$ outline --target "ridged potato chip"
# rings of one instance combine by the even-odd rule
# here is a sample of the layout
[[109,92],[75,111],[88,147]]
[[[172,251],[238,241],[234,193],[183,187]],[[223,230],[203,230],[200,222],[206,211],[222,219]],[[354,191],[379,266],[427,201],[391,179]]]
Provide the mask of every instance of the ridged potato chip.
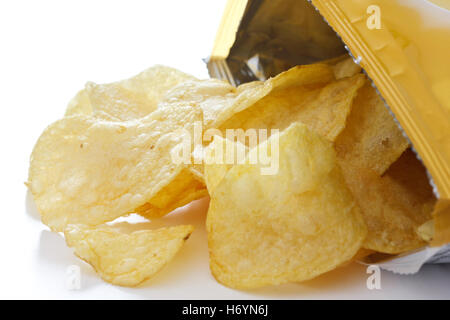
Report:
[[282,130],[288,127],[292,122],[299,121],[305,123],[309,128],[326,137],[333,142],[337,136],[345,127],[347,117],[350,112],[353,101],[359,89],[364,83],[364,76],[359,74],[352,77],[339,80],[321,86],[303,85],[301,83],[284,88],[279,88],[243,111],[234,115],[221,125],[220,129],[241,128],[244,130],[251,128],[257,129],[261,128],[266,129],[272,128]]
[[64,231],[65,238],[68,246],[73,248],[76,255],[93,267],[103,280],[116,285],[134,287],[149,279],[166,265],[178,252],[193,231],[193,227],[189,225],[183,225],[153,230],[141,230],[127,234],[116,230],[112,227],[106,226],[95,228],[79,225],[69,225]]
[[373,170],[354,167],[348,164],[346,160],[339,160],[348,186],[352,192],[361,209],[368,228],[368,235],[362,247],[384,253],[396,254],[419,248],[426,244],[417,232],[419,227],[430,219],[436,200],[431,187],[424,167],[411,150],[407,150],[381,177]]
[[[266,285],[307,280],[333,269],[352,258],[360,248],[367,231],[359,209],[346,186],[336,160],[332,144],[310,130],[303,124],[295,123],[279,135],[279,171],[274,175],[261,175],[260,171],[261,165],[246,164],[233,166],[211,193],[211,201],[207,217],[208,242],[210,254],[210,265],[213,275],[220,282],[232,288],[252,288]],[[277,133],[250,152],[257,152],[257,148],[265,148],[272,143],[276,143]]]
[[85,89],[79,92],[72,100],[67,107],[66,116],[77,114],[90,114],[90,112],[97,113],[100,117],[105,115],[108,120],[115,119],[124,121],[143,117],[149,114],[157,108],[157,104],[161,101],[164,95],[171,89],[182,82],[196,80],[196,78],[187,74],[172,68],[160,65],[155,65],[133,77],[125,80],[106,84],[96,84],[92,82],[87,83]]
[[194,122],[201,120],[201,111],[196,108],[175,103],[168,112],[156,111],[146,117],[139,120],[123,122],[106,121],[81,115],[64,118],[49,126],[40,137],[33,151],[31,158],[28,183],[44,223],[55,231],[62,231],[67,224],[83,224],[95,226],[129,213],[149,202],[165,187],[186,169],[186,165],[175,163],[172,158],[172,152],[181,142],[178,130],[184,129],[191,133]]
[[347,120],[347,124],[345,128],[336,140],[335,146],[339,157],[348,164],[359,167],[373,170],[380,175],[384,173],[393,162],[398,159],[403,152],[408,148],[409,144],[387,109],[383,101],[375,90],[371,85],[369,81],[366,81],[364,86],[359,90],[353,104],[352,110]]

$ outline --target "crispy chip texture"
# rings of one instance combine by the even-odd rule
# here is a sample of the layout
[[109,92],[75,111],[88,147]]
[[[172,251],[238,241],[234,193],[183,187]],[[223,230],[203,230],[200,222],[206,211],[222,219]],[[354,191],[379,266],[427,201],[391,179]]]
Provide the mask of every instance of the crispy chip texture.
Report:
[[44,223],[56,231],[62,231],[67,224],[76,224],[97,225],[131,212],[148,202],[183,171],[186,165],[173,162],[171,151],[181,143],[179,133],[180,129],[191,130],[193,122],[201,120],[201,113],[198,109],[183,105],[173,105],[169,113],[157,111],[140,120],[121,122],[104,121],[80,115],[62,119],[49,126],[40,137],[32,153],[29,174],[29,185]]
[[219,113],[218,113],[214,122],[215,128],[220,126],[224,127],[223,122],[229,119],[234,115],[250,107],[271,93],[276,93],[277,91],[287,89],[294,86],[320,86],[330,82],[334,79],[333,69],[329,66],[324,64],[311,64],[313,65],[297,66],[292,68],[264,82],[255,82],[243,85],[236,90],[238,94],[234,103],[228,108],[224,109]]
[[203,112],[203,123],[205,127],[213,127],[218,114],[232,106],[236,98],[236,88],[224,81],[216,79],[210,79],[206,80],[201,80],[185,82],[175,87],[166,94],[159,108],[165,108],[165,102],[172,103],[175,101],[183,101],[184,103],[188,102],[201,108]]
[[433,240],[435,232],[434,220],[430,220],[420,225],[417,229],[417,233],[421,239],[422,239],[427,242],[431,242]]
[[[201,85],[206,81],[201,81],[189,75],[175,69],[166,66],[156,65],[129,79],[107,84],[100,84],[90,83],[73,98],[67,107],[66,116],[77,114],[91,115],[104,120],[115,121],[137,119],[145,116],[153,111],[169,91],[178,85],[185,83],[185,88],[193,90],[188,92],[193,106],[200,95],[210,95],[205,99],[207,104],[214,105],[224,92],[215,90],[211,83],[209,87]],[[182,174],[159,192],[154,198],[154,202],[166,201],[165,205],[147,203],[135,210],[147,218],[154,218],[162,216],[181,206],[206,195],[206,188],[201,178],[201,173],[190,167],[189,171],[185,169]],[[182,103],[187,100],[188,96],[179,96],[176,102],[169,96],[164,104],[167,113],[171,113],[173,103]],[[216,80],[216,86],[225,85],[230,86],[224,82]],[[191,177],[195,173],[200,180]],[[188,171],[192,172],[188,178]]]
[[178,208],[186,205],[193,201],[207,196],[208,194],[205,184],[192,171],[189,167],[182,170],[178,176],[162,189],[147,203],[136,209],[136,212],[149,220],[159,218],[169,213]]
[[157,108],[157,104],[161,101],[164,95],[171,89],[182,82],[196,80],[194,77],[172,68],[160,65],[156,65],[146,70],[131,78],[116,82],[105,84],[96,84],[92,82],[88,82],[85,89],[79,92],[75,98],[70,102],[65,115],[82,114],[90,114],[92,111],[101,117],[108,119],[127,120],[140,118],[146,116]]
[[368,235],[364,243],[365,248],[385,253],[395,254],[413,250],[426,244],[417,233],[418,227],[427,221],[431,219],[431,214],[436,200],[431,187],[424,167],[411,150],[407,150],[381,177],[373,170],[354,167],[347,164],[346,160],[339,160],[347,183],[361,209],[368,228]]
[[[224,177],[229,170],[235,165],[243,164],[248,152],[248,148],[243,144],[238,141],[232,141],[215,135],[213,141],[207,148],[205,154],[205,162],[204,171],[205,183],[210,194]],[[230,159],[227,159],[227,154],[229,155]],[[242,163],[238,162],[243,159]]]
[[68,105],[66,109],[65,116],[69,116],[78,114],[82,114],[87,115],[92,114],[92,106],[88,95],[85,89],[82,89],[72,98]]
[[[214,79],[195,81],[179,85],[168,92],[164,100],[170,102],[182,100],[200,106],[203,111],[205,128],[217,128],[225,121],[235,114],[248,108],[269,94],[293,86],[319,86],[330,82],[334,80],[334,76],[332,67],[325,64],[314,64],[305,66],[296,66],[264,82],[257,81],[244,84],[236,88],[225,82]],[[163,108],[165,103],[161,103]]]
[[[260,175],[260,165],[245,164],[233,166],[212,192],[207,219],[208,240],[211,270],[217,281],[234,288],[252,288],[266,285],[307,280],[333,269],[353,257],[359,249],[366,234],[366,228],[358,208],[344,182],[335,158],[331,143],[308,129],[304,124],[295,123],[279,135],[279,172],[274,175]],[[266,148],[268,144],[276,142],[277,134],[257,147]]]
[[415,155],[383,101],[356,63],[346,55],[314,64],[294,67],[266,81],[255,81],[234,87],[227,82],[215,79],[201,80],[172,68],[156,65],[129,79],[105,84],[88,83],[69,101],[64,118],[52,124],[42,133],[32,152],[27,185],[32,193],[43,222],[56,232],[64,232],[66,241],[78,257],[90,264],[105,281],[122,286],[137,286],[150,278],[175,256],[192,232],[194,227],[186,225],[149,230],[147,224],[116,223],[115,219],[136,213],[150,220],[157,219],[193,201],[209,195],[211,199],[206,220],[211,273],[220,283],[233,288],[243,289],[308,280],[376,252],[398,254],[425,246],[434,237],[434,221],[431,214],[437,202],[425,168]]
[[90,264],[105,281],[117,285],[134,287],[147,280],[164,267],[176,254],[193,231],[193,226],[184,225],[154,230],[146,230],[136,231],[129,234],[120,232],[109,226],[94,228],[81,225],[69,225],[64,232],[67,244],[74,249],[75,254],[80,258]]
[[358,64],[354,63],[353,59],[350,57],[347,58],[342,60],[343,61],[338,61],[333,67],[334,72],[336,79],[341,79],[347,77],[351,77],[361,72],[361,68]]
[[228,119],[220,128],[224,130],[232,128],[242,128],[244,131],[250,128],[259,129],[277,129],[282,130],[288,127],[292,122],[299,121],[305,123],[309,128],[326,137],[333,142],[337,135],[344,129],[347,117],[350,112],[354,97],[356,96],[358,89],[364,84],[364,76],[359,74],[352,77],[335,81],[324,86],[304,85],[297,85],[284,88],[279,88],[266,96],[250,107]]
[[358,167],[372,169],[380,175],[384,173],[391,164],[407,149],[409,144],[374,88],[373,88],[368,80],[365,85],[360,89],[354,103],[345,128],[336,140],[336,149],[339,157],[349,164]]

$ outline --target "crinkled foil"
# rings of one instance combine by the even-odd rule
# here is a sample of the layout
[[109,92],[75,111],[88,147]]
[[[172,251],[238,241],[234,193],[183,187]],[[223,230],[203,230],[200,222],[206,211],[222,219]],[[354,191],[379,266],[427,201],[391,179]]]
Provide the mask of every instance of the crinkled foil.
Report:
[[[255,80],[264,80],[296,65],[308,64],[333,58],[346,53],[343,43],[315,9],[313,5],[307,1],[291,0],[273,0],[269,1],[257,0],[249,0],[246,7],[236,35],[236,39],[230,50],[229,54],[225,61],[229,70],[220,74],[211,74],[212,77],[225,78],[235,85]],[[217,62],[210,60],[209,64]],[[209,65],[210,73],[213,68]]]
[[[409,34],[409,41],[405,37],[409,30],[417,30],[409,27],[408,12],[417,17],[420,10],[418,1],[414,13],[407,2],[398,0],[381,0],[377,2],[383,9],[385,28],[371,32],[362,21],[367,18],[367,10],[373,3],[369,0],[348,1],[294,0],[234,0],[246,3],[229,1],[231,10],[226,11],[221,31],[226,30],[236,36],[216,39],[221,50],[214,51],[207,63],[210,77],[227,80],[234,85],[257,80],[265,80],[297,65],[302,65],[341,57],[351,51],[356,54],[358,65],[365,56],[361,64],[375,82],[390,87],[382,92],[394,109],[393,114],[404,122],[415,135],[420,128],[422,134],[429,133],[420,125],[423,121],[413,122],[408,114],[413,110],[413,114],[420,113],[429,117],[434,115],[436,126],[443,128],[439,134],[429,135],[427,140],[421,141],[417,139],[413,143],[414,147],[425,145],[419,154],[422,160],[430,159],[427,168],[448,157],[441,150],[448,150],[448,138],[442,132],[449,132],[443,124],[447,118],[444,106],[448,106],[448,59],[444,56],[448,51],[448,42],[442,41],[450,30],[447,24],[442,23],[450,15],[440,14],[440,24],[444,26],[439,29],[430,21],[424,23],[417,20],[419,32],[424,32],[428,36],[420,38],[416,33]],[[440,198],[434,212],[435,228],[439,227],[441,236],[439,242],[428,248],[389,258],[370,256],[373,261],[363,261],[370,264],[377,263],[384,269],[403,274],[416,273],[424,263],[450,263],[450,202],[447,191],[445,198]],[[445,165],[443,170],[434,170],[439,174],[441,185],[447,184]],[[367,50],[371,51],[371,57],[375,56],[385,64],[369,64]],[[346,47],[338,35],[325,21],[324,17],[329,21],[346,42],[350,48]],[[419,94],[423,97],[417,101],[428,101],[433,103],[413,103]],[[348,35],[348,33],[364,35],[363,40]],[[429,147],[434,138],[438,147]],[[317,11],[310,1],[314,3],[324,16]],[[236,9],[236,4],[242,4],[241,11]],[[418,59],[432,55],[434,59]],[[362,40],[365,46],[355,46]],[[430,53],[429,48],[441,48]],[[389,76],[387,81],[379,75]],[[400,89],[396,91],[393,85],[398,85]],[[375,49],[370,50],[369,41]],[[438,226],[435,218],[440,216]],[[236,24],[226,24],[234,20]],[[409,46],[404,43],[414,44]]]

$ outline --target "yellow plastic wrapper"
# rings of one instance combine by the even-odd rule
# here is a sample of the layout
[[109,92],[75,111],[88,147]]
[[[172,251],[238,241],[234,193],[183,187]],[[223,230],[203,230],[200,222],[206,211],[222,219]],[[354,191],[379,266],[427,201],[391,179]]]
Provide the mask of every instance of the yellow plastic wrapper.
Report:
[[[336,151],[346,172],[355,172],[350,178],[367,181],[376,189],[381,191],[375,195],[383,199],[384,188],[395,190],[398,184],[389,175],[389,167],[396,163],[407,148],[413,148],[404,157],[414,158],[414,152],[425,167],[430,187],[426,187],[426,196],[423,200],[424,211],[432,212],[431,221],[428,212],[415,221],[398,227],[407,229],[413,226],[417,233],[407,244],[396,243],[394,238],[383,244],[383,251],[392,253],[417,248],[423,239],[433,246],[440,246],[450,242],[450,66],[448,58],[450,51],[450,1],[399,0],[312,0],[234,1],[230,0],[227,4],[208,65],[209,72],[212,77],[227,79],[231,84],[236,85],[256,80],[266,80],[294,66],[320,62],[332,65],[336,80],[352,77],[363,69],[370,79],[359,92],[344,130],[335,141]],[[409,201],[408,194],[403,199],[406,212],[408,207],[419,205]],[[355,63],[345,57],[345,53],[349,53]],[[381,248],[375,243],[368,248]],[[432,189],[434,196],[429,194]]]

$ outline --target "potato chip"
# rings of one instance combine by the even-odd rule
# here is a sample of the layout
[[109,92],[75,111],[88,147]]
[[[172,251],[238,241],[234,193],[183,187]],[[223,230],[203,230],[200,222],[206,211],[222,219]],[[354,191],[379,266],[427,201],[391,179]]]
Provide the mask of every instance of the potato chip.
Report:
[[158,104],[169,90],[182,82],[196,80],[194,77],[172,68],[160,65],[156,65],[131,78],[116,82],[105,84],[97,84],[90,82],[86,84],[86,88],[79,93],[69,104],[66,115],[79,114],[85,114],[91,110],[101,116],[106,115],[108,120],[114,119],[119,120],[127,120],[140,118],[146,116],[156,109]]
[[[214,140],[207,148],[205,152],[205,162],[204,171],[205,183],[210,194],[224,177],[229,170],[235,165],[239,165],[239,151],[243,156],[245,158],[248,152],[248,148],[238,141],[232,141],[225,139],[220,136],[214,136]],[[232,163],[227,163],[226,154],[227,147],[229,150],[233,150]],[[213,152],[218,149],[220,153]]]
[[360,89],[353,105],[352,110],[348,118],[346,127],[336,140],[336,149],[339,157],[350,165],[365,168],[372,169],[380,175],[384,173],[387,169],[403,152],[407,148],[409,144],[387,109],[384,103],[370,83],[366,81],[365,85]]
[[363,248],[361,248],[355,255],[350,262],[361,261],[365,258],[375,253],[375,251]]
[[76,255],[93,267],[103,280],[116,285],[134,287],[149,279],[171,261],[193,231],[193,227],[189,225],[183,225],[153,230],[140,230],[128,234],[117,231],[112,227],[107,226],[95,228],[79,225],[69,225],[64,232],[65,238],[68,246],[73,247]]
[[66,109],[65,116],[69,116],[79,114],[89,115],[93,112],[89,97],[85,89],[83,89],[78,92],[71,100],[68,105]]
[[194,201],[208,196],[208,192],[204,184],[197,182],[197,184],[191,184],[187,189],[176,196],[166,207],[160,208],[148,203],[136,209],[136,213],[150,220],[159,218],[165,215],[170,213],[175,210],[189,204]]
[[433,219],[430,219],[432,220],[427,221],[417,228],[417,232],[420,238],[427,242],[431,242],[433,240],[435,232],[435,224]]
[[[40,137],[31,156],[28,183],[43,221],[54,231],[64,232],[67,243],[80,258],[91,264],[105,281],[122,286],[136,286],[150,278],[172,259],[192,232],[193,226],[186,225],[151,230],[128,223],[106,223],[134,212],[150,220],[157,219],[193,201],[210,195],[211,199],[206,221],[211,272],[218,281],[232,288],[252,288],[275,284],[304,281],[372,254],[396,254],[419,248],[433,239],[435,221],[431,216],[436,200],[425,169],[414,153],[380,97],[357,65],[346,55],[319,63],[294,67],[266,81],[256,81],[235,87],[226,82],[214,79],[200,80],[169,67],[155,66],[129,79],[106,84],[88,83],[68,104],[65,117],[49,126]],[[187,161],[177,162],[174,158],[188,146]],[[256,137],[247,135],[247,129],[255,129]],[[229,137],[227,129],[239,129]]]
[[274,175],[260,175],[261,165],[245,164],[232,167],[212,192],[210,205],[207,218],[208,239],[211,271],[218,281],[233,288],[252,288],[266,285],[307,280],[333,269],[352,258],[360,248],[366,234],[366,228],[359,210],[346,186],[336,160],[332,144],[310,130],[303,124],[295,123],[280,134],[276,134],[249,152],[257,152],[259,148],[266,148],[279,137],[279,171]]
[[320,63],[325,64],[332,66],[334,66],[340,62],[341,62],[349,58],[350,57],[348,53],[343,53],[345,54],[338,55],[338,56],[323,60],[320,61]]
[[[192,163],[189,169],[194,177],[199,181],[203,183],[205,182],[204,178],[203,165],[202,163],[196,164],[197,163]],[[195,148],[194,151],[195,153]]]
[[32,153],[29,175],[29,185],[44,223],[55,231],[62,231],[67,224],[83,224],[95,226],[131,212],[148,202],[180,174],[186,167],[184,163],[179,164],[173,161],[172,153],[181,143],[179,130],[184,129],[190,132],[194,122],[201,120],[201,110],[185,105],[175,104],[166,112],[156,111],[146,117],[139,120],[123,122],[101,120],[81,115],[73,116],[57,121],[46,129],[39,139]]
[[[198,106],[203,110],[205,128],[216,128],[234,114],[246,109],[270,93],[285,88],[296,85],[319,85],[327,83],[334,79],[332,67],[324,64],[314,64],[305,66],[297,66],[279,75],[264,82],[256,81],[244,84],[236,88],[225,82],[214,79],[195,81],[187,83],[181,84],[168,92],[164,100],[169,102],[180,101],[188,102]],[[163,101],[160,107],[164,107]]]
[[173,180],[166,186],[159,191],[151,200],[151,201],[136,209],[136,212],[148,219],[155,219],[163,216],[178,208],[186,205],[193,201],[204,197],[208,195],[206,187],[203,181],[199,180],[195,175],[190,168],[186,168]]
[[211,126],[214,127],[224,127],[223,123],[234,115],[250,107],[271,93],[275,93],[279,90],[287,89],[294,86],[300,87],[301,86],[319,87],[330,82],[334,79],[333,71],[331,67],[325,64],[313,64],[311,65],[297,66],[279,74],[275,77],[269,79],[264,82],[253,82],[249,84],[245,84],[237,88],[237,96],[234,103],[227,108],[222,109],[216,115],[216,119]]
[[166,101],[170,104],[169,105],[175,101],[184,101],[182,102],[198,106],[203,110],[203,123],[205,127],[211,127],[216,120],[217,114],[221,112],[222,110],[227,109],[233,104],[236,98],[236,88],[224,81],[215,79],[210,79],[206,80],[201,80],[185,82],[168,91],[159,107],[163,109]]
[[351,57],[349,57],[345,59],[336,63],[333,67],[334,74],[336,79],[341,79],[347,77],[351,77],[361,72],[363,70],[362,69],[359,65],[355,63]]
[[[66,112],[66,116],[77,114],[91,114],[96,117],[106,120],[113,121],[127,120],[142,117],[154,110],[164,95],[171,89],[181,83],[197,80],[191,76],[172,68],[163,66],[154,66],[134,77],[129,79],[113,83],[101,85],[90,83],[87,84],[86,89],[80,91],[70,102]],[[206,190],[205,185],[200,191],[200,183],[190,179],[191,185],[188,190],[183,189],[183,194],[178,194],[173,191],[169,193],[165,191],[171,191],[170,186],[159,192],[158,198],[164,194],[166,198],[170,196],[174,197],[171,204],[166,206],[166,208],[156,207],[150,204],[146,204],[141,208],[135,209],[140,213],[149,218],[163,215],[182,205],[186,204],[185,201],[194,200],[205,196]],[[192,173],[197,175],[201,181],[202,175],[197,169],[191,168]],[[95,113],[92,114],[94,104]],[[173,100],[169,105],[170,110]],[[220,93],[215,96],[219,97]]]
[[292,122],[299,121],[304,123],[311,129],[333,141],[340,132],[344,129],[347,117],[350,112],[354,97],[356,96],[358,90],[364,83],[364,75],[355,75],[355,76],[330,83],[322,87],[303,86],[301,84],[285,88],[281,88],[269,94],[246,110],[236,114],[225,122],[220,128],[223,130],[233,128],[242,128],[244,131],[250,128],[277,129],[282,130],[288,127]]
[[180,84],[169,91],[161,102],[159,108],[164,108],[165,102],[172,103],[181,101],[200,107],[203,112],[203,120],[205,129],[214,128],[218,128],[222,123],[235,114],[240,112],[250,107],[254,104],[268,95],[294,86],[298,87],[305,86],[309,88],[318,88],[334,80],[333,70],[331,66],[324,64],[313,64],[311,65],[294,67],[284,72],[279,75],[264,82],[258,81],[247,83],[235,88],[228,83],[220,80],[215,79],[191,81]]
[[407,150],[386,172],[381,178],[375,171],[369,169],[353,167],[344,160],[339,159],[348,186],[352,192],[361,209],[368,228],[368,235],[364,243],[364,248],[371,249],[382,253],[396,254],[419,248],[426,244],[417,233],[417,228],[430,219],[436,200],[431,187],[424,167],[411,150]]

